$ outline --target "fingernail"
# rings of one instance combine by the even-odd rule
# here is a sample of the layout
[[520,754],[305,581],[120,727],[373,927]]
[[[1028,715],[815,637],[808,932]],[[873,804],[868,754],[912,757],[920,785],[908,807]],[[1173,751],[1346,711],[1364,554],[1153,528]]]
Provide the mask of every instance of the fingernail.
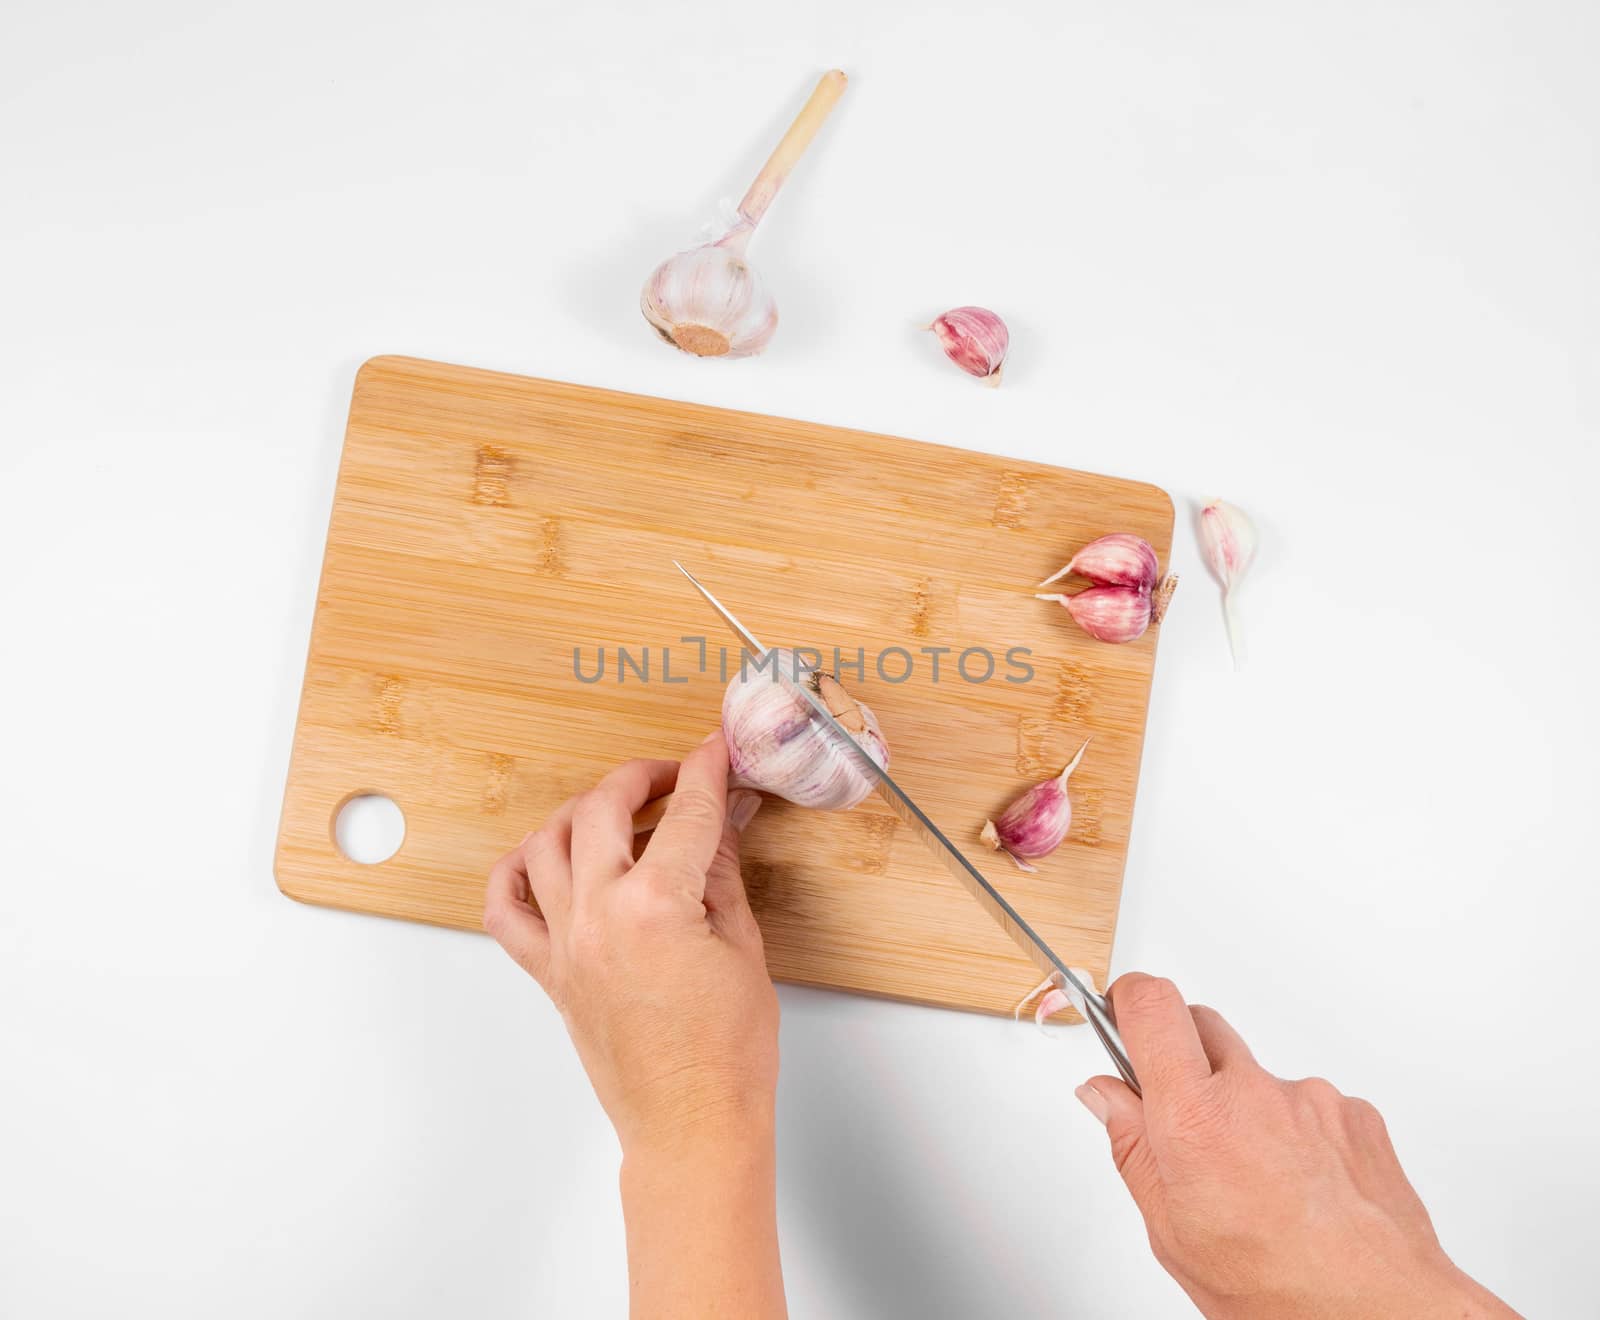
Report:
[[702,746],[709,743],[719,736],[722,731],[720,725],[711,731],[702,741]]
[[1109,1115],[1109,1106],[1105,1097],[1093,1087],[1086,1083],[1076,1088],[1075,1095],[1089,1112],[1103,1125],[1107,1123]]
[[728,822],[738,831],[743,831],[760,809],[762,800],[759,793],[749,790],[739,789],[730,794],[727,813]]

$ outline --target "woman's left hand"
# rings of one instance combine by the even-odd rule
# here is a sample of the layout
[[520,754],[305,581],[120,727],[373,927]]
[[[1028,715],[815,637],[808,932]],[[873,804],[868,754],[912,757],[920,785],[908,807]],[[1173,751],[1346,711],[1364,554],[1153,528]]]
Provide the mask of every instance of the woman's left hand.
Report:
[[[591,790],[567,802],[492,869],[486,902],[484,926],[549,995],[561,1013],[590,1080],[628,1155],[710,1139],[720,1143],[751,1133],[770,1138],[778,1062],[778,1002],[764,962],[762,939],[746,898],[739,867],[739,834],[761,803],[750,790],[727,791],[728,754],[720,729],[681,762],[636,759],[611,772]],[[639,860],[635,861],[633,817],[648,801],[673,792],[665,814]]]

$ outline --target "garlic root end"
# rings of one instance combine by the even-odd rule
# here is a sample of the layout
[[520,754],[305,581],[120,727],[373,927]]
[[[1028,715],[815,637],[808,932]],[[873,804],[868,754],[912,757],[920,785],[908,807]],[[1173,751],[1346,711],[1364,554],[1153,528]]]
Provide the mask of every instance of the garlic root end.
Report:
[[1178,584],[1178,576],[1170,573],[1159,582],[1152,592],[1151,605],[1151,623],[1159,623],[1165,614]]

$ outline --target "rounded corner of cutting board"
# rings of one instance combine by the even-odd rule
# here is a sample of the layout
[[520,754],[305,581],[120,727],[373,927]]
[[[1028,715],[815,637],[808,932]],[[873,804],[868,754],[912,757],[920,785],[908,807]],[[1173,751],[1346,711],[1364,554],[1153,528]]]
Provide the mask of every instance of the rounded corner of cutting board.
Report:
[[318,904],[311,890],[303,884],[303,878],[295,872],[292,866],[283,856],[280,850],[273,860],[273,876],[276,886],[281,894],[298,903],[314,906]]
[[424,364],[421,360],[402,354],[378,354],[367,358],[357,367],[354,377],[354,386],[357,390],[370,383],[372,377],[383,374],[415,368]]

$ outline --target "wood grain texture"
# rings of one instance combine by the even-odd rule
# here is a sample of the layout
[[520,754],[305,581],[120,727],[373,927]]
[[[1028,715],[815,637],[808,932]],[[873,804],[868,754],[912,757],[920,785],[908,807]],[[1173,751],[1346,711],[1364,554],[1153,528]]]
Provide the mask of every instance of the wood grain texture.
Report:
[[[1173,524],[1172,502],[1159,488],[906,440],[400,358],[374,358],[358,371],[331,521],[274,867],[280,888],[302,901],[478,930],[487,868],[559,803],[629,756],[683,756],[719,719],[718,622],[669,563],[680,558],[767,643],[866,654],[865,678],[846,670],[844,682],[880,716],[897,778],[1065,958],[1106,981],[1159,627],[1123,647],[1092,642],[1059,608],[1030,594],[1084,542],[1113,530],[1141,534],[1167,563]],[[776,979],[1003,1014],[1037,978],[1032,966],[875,798],[853,812],[829,816],[770,801],[747,833],[744,871]],[[1071,783],[1076,817],[1068,843],[1029,876],[977,842],[982,823],[1032,781],[1057,772],[1086,736],[1094,741]],[[371,867],[346,860],[333,841],[333,821],[345,800],[364,791],[390,795],[406,815],[405,841],[394,858]],[[989,682],[965,681],[955,662],[970,647],[988,648],[999,662]],[[1031,682],[1005,682],[1009,647],[1028,647]],[[650,659],[649,682],[616,665],[617,647]]]

